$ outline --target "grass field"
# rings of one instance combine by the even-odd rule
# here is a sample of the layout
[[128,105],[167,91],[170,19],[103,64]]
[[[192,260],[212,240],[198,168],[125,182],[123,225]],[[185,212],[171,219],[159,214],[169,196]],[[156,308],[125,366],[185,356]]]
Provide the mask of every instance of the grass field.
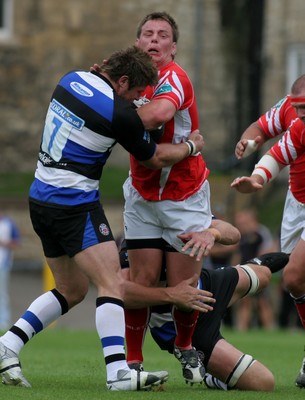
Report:
[[294,383],[303,355],[304,336],[303,332],[278,331],[266,332],[262,330],[255,330],[243,333],[225,330],[225,337],[241,349],[264,363],[275,374],[277,385],[274,393],[243,392],[233,391],[227,392],[207,390],[203,385],[188,386],[184,383],[178,362],[168,353],[160,351],[148,335],[145,345],[145,364],[146,370],[156,370],[165,369],[169,371],[170,377],[163,392],[108,392],[105,386],[105,370],[100,343],[95,331],[76,331],[53,328],[35,337],[22,351],[21,358],[24,373],[33,386],[29,389],[4,386],[0,386],[0,399],[7,400],[85,400],[112,399],[116,400],[127,399],[144,399],[184,400],[190,398],[194,400],[200,399],[214,400],[222,398],[238,400],[260,399],[291,400],[304,398],[305,392],[295,387]]

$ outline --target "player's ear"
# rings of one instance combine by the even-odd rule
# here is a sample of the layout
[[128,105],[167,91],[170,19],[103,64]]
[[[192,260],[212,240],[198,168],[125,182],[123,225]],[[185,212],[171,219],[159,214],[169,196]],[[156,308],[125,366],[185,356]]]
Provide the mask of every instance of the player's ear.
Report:
[[172,49],[171,54],[172,58],[174,58],[177,52],[177,46],[175,41],[172,45]]
[[129,81],[129,77],[127,75],[123,75],[123,76],[119,78],[118,85],[119,83],[120,88],[128,89]]

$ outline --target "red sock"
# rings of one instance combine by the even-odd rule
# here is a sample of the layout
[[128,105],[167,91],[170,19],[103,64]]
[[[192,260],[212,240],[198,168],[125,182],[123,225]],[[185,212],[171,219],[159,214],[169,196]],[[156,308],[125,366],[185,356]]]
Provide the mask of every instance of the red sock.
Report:
[[149,308],[145,308],[143,309],[133,309],[125,310],[126,339],[127,355],[127,363],[143,363],[143,358],[142,349],[146,331],[149,319]]
[[183,349],[188,349],[192,348],[192,338],[193,334],[199,314],[199,311],[186,312],[179,310],[175,307],[173,309],[173,317],[175,322],[177,335],[175,339],[175,344],[178,348]]
[[302,324],[305,330],[305,302],[298,302],[298,300],[295,300],[295,305],[299,316]]

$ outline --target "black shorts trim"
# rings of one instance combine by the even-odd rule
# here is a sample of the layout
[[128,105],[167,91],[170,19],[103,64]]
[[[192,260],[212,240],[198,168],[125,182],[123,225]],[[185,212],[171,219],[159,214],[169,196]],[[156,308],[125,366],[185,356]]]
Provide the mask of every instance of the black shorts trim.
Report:
[[151,238],[149,239],[126,239],[124,240],[126,248],[129,250],[131,250],[149,248],[159,249],[164,251],[167,252],[176,252],[178,251],[174,248],[162,238]]
[[161,238],[156,238],[158,239],[125,239],[126,241],[126,246],[128,250],[140,249],[149,248],[153,248],[157,249],[164,250],[166,242]]

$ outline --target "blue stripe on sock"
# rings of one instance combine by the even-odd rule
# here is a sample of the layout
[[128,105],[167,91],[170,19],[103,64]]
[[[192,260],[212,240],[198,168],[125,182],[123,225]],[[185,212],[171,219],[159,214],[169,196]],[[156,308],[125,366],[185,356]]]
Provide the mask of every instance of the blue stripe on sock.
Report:
[[30,324],[34,329],[36,333],[38,333],[43,330],[43,325],[36,315],[29,311],[27,311],[22,315],[21,319],[22,318]]
[[119,345],[124,346],[124,338],[120,336],[111,336],[109,337],[105,337],[101,339],[101,341],[103,348],[110,346],[114,346]]

